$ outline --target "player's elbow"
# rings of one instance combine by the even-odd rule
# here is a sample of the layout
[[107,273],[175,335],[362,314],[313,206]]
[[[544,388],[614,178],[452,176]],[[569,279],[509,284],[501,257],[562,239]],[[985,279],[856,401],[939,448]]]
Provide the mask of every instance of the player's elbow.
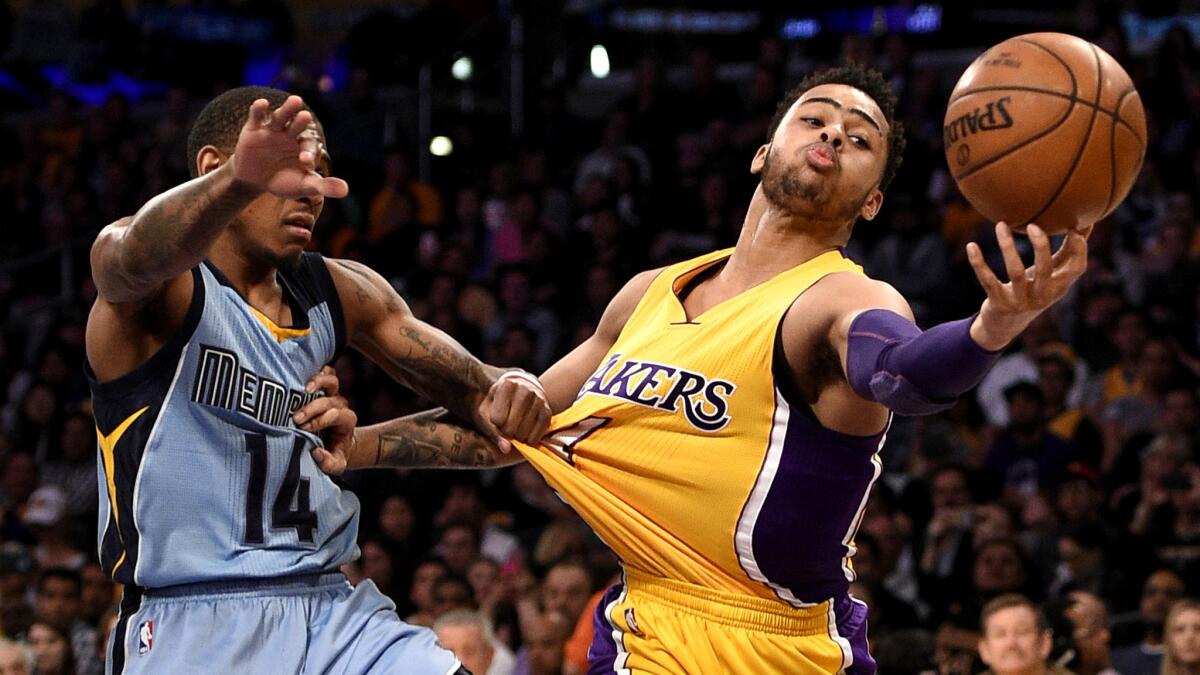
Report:
[[866,392],[861,392],[860,395],[866,394],[866,398],[881,403],[894,413],[907,416],[916,416],[933,414],[947,410],[955,404],[957,397],[947,397],[937,396],[915,385],[902,375],[883,371],[876,373],[871,379]]
[[98,295],[109,302],[116,303],[134,302],[143,299],[161,285],[154,272],[152,256],[138,248],[143,248],[123,229],[114,224],[103,229],[91,248],[90,259],[93,279]]

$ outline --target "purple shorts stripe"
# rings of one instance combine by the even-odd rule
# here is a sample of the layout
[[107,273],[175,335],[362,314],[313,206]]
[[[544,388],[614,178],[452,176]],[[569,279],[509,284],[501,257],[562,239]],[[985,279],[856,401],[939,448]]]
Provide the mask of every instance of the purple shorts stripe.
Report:
[[613,627],[608,620],[606,614],[607,608],[619,597],[623,590],[623,585],[619,583],[610,587],[601,598],[593,614],[594,630],[593,640],[589,648],[588,656],[589,666],[588,675],[609,675],[615,672],[618,649],[613,636]]
[[867,629],[868,607],[860,601],[853,599],[848,593],[836,598],[834,610],[838,635],[849,642],[854,663],[844,671],[849,675],[874,675],[877,670],[877,664],[869,652],[868,647]]

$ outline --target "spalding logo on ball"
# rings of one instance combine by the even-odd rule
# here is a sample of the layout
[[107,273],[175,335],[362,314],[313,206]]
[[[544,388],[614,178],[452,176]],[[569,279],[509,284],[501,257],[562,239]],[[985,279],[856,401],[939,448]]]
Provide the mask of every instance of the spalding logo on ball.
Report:
[[1019,230],[1034,222],[1051,234],[1094,223],[1113,211],[1129,193],[1142,164],[1146,148],[1146,122],[1141,100],[1126,71],[1104,50],[1078,37],[1059,33],[1035,33],[1014,37],[987,50],[963,73],[950,98],[943,128],[946,160],[953,177],[967,200],[990,221],[1002,221]]

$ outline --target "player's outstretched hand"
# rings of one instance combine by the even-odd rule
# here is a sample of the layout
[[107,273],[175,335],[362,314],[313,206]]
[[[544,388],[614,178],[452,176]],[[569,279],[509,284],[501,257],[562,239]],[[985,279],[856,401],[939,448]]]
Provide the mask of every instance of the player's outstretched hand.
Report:
[[319,373],[309,380],[305,388],[311,393],[322,389],[327,395],[317,398],[293,413],[293,420],[297,427],[321,435],[325,447],[315,447],[311,454],[320,469],[326,474],[339,475],[345,471],[354,446],[354,431],[357,424],[357,415],[349,406],[347,400],[339,395],[339,383],[334,368],[325,365]]
[[491,437],[501,451],[505,453],[512,451],[510,439],[532,444],[540,441],[548,428],[552,413],[543,388],[535,376],[523,371],[507,371],[494,383],[479,409],[480,417],[484,425],[490,427],[480,430]]
[[348,184],[342,179],[322,176],[316,169],[322,151],[320,138],[312,113],[303,109],[304,103],[299,96],[291,95],[274,111],[266,99],[257,99],[251,106],[247,120],[240,133],[234,153],[230,160],[235,178],[282,198],[291,199],[320,196],[340,198],[348,195]]
[[1069,231],[1057,251],[1052,253],[1048,235],[1039,227],[1031,223],[1025,231],[1034,248],[1034,264],[1027,269],[1019,256],[1010,227],[1002,222],[997,224],[995,230],[1009,280],[1003,284],[987,265],[980,247],[974,242],[967,244],[968,259],[987,296],[981,309],[979,319],[972,327],[972,335],[982,347],[992,350],[1001,349],[1019,334],[1037,315],[1062,297],[1087,268],[1087,238],[1093,226]]

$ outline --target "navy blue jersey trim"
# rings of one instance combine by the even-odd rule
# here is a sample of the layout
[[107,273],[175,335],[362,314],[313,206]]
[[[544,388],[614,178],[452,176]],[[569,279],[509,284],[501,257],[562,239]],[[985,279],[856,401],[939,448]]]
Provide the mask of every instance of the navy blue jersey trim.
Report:
[[94,371],[85,358],[84,368],[94,398],[112,400],[124,398],[136,393],[147,382],[157,378],[169,381],[173,375],[183,350],[194,333],[202,317],[206,294],[204,281],[199,266],[192,268],[193,282],[193,291],[190,305],[183,321],[174,333],[160,349],[148,359],[129,372],[111,381],[101,382],[97,381]]
[[336,360],[346,346],[346,325],[342,306],[339,295],[325,259],[319,253],[304,253],[304,261],[310,268],[311,278],[316,282],[321,298],[326,302],[333,324],[335,336],[335,349],[330,361]]
[[118,615],[118,620],[108,647],[112,666],[112,675],[118,675],[124,671],[125,661],[126,640],[130,618],[141,608],[143,593],[141,588],[131,585],[125,585]]
[[[275,275],[283,290],[283,300],[288,303],[293,320],[290,326],[279,326],[280,328],[301,330],[310,328],[308,313],[309,305],[305,303],[307,294],[297,287],[297,280],[290,278],[278,269]],[[230,280],[210,261],[206,259],[202,263],[213,275],[218,283],[233,290],[244,305],[249,308],[253,307]]]

